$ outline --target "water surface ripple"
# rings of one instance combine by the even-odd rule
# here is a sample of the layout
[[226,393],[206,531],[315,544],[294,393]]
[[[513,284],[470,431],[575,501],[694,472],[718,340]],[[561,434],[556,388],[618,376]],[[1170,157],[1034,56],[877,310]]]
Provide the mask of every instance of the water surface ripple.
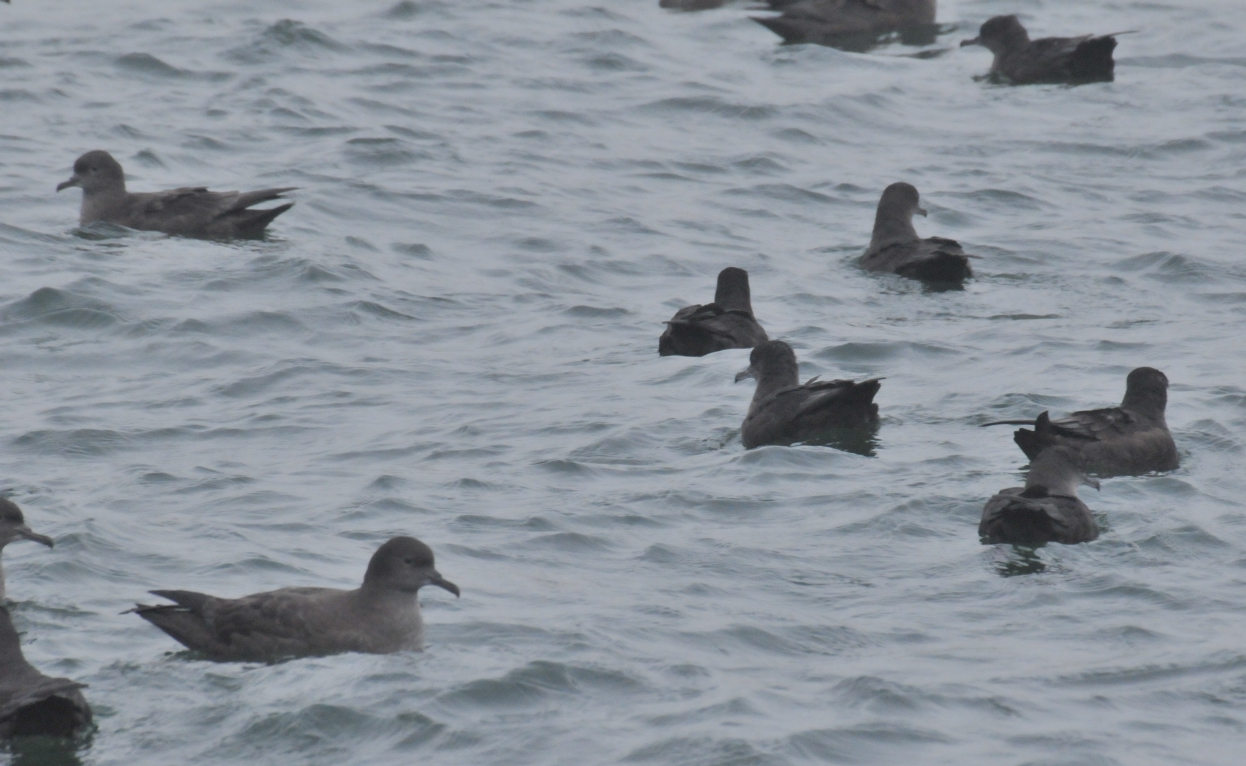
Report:
[[[897,45],[862,56],[814,46],[783,47],[740,6],[673,14],[650,0],[592,5],[570,0],[312,2],[18,1],[1,9],[0,94],[0,345],[6,406],[0,437],[0,485],[57,546],[11,545],[4,558],[28,658],[46,672],[86,681],[100,728],[79,757],[88,764],[682,764],[1237,764],[1246,727],[1246,519],[1243,504],[1246,139],[1246,6],[1236,3],[943,1],[940,20],[960,26],[918,58]],[[423,655],[348,655],[265,666],[201,662],[124,609],[149,588],[190,588],[231,596],[287,585],[354,586],[376,544],[396,533],[424,538],[464,596],[424,595],[430,647]],[[1085,497],[1105,528],[1098,542],[1025,554],[978,544],[975,525],[986,497],[1020,481],[1024,459],[1005,429],[978,429],[979,422],[1116,403],[1128,371],[1145,363],[1171,378],[1169,417],[1184,464],[1170,475],[1113,479]],[[749,269],[758,318],[797,349],[804,376],[885,377],[873,457],[816,447],[741,449],[738,430],[753,386],[731,384],[748,353],[659,359],[660,323],[682,305],[707,300],[723,265]],[[110,149],[129,171],[131,188],[300,186],[267,241],[220,244],[76,225],[78,192],[52,193],[80,152]],[[995,88],[972,80],[989,66],[984,50],[953,48],[989,15],[1015,10],[1037,35],[1139,29],[1119,41],[1117,82],[1080,87]],[[981,257],[966,290],[940,293],[855,269],[881,188],[898,179],[916,184],[930,213],[920,231],[955,238]]]

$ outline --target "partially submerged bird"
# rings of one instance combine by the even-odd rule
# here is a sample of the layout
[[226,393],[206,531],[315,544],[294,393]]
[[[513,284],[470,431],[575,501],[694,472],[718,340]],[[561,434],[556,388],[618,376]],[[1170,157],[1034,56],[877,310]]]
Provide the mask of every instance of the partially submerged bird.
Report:
[[885,188],[878,204],[872,237],[869,247],[860,260],[860,265],[868,271],[893,273],[928,283],[955,285],[972,276],[969,258],[955,240],[936,237],[921,239],[912,224],[914,214],[927,215],[926,210],[921,207],[919,194],[915,187],[908,183],[896,182]]
[[57,186],[58,192],[71,186],[83,189],[80,217],[80,226],[102,221],[138,230],[163,232],[172,235],[217,239],[259,237],[275,217],[292,207],[292,203],[264,209],[250,209],[257,204],[277,199],[295,187],[273,188],[247,192],[212,192],[202,187],[185,187],[161,192],[127,193],[122,167],[107,151],[96,150],[84,154],[75,161],[72,177]]
[[86,685],[64,678],[52,678],[44,675],[26,661],[21,649],[20,640],[7,609],[0,606],[0,738],[27,736],[69,737],[86,728],[92,721],[91,710],[80,691]]
[[770,9],[783,11],[781,15],[773,17],[750,17],[779,35],[787,44],[814,43],[857,52],[868,50],[893,33],[900,33],[901,41],[910,44],[927,44],[935,40],[936,0],[769,0]]
[[872,427],[878,423],[878,406],[871,401],[881,386],[881,378],[857,382],[841,380],[819,382],[815,377],[802,386],[799,382],[797,360],[791,347],[783,341],[769,341],[754,348],[750,356],[750,366],[735,377],[736,383],[748,377],[756,378],[757,386],[742,428],[742,445],[747,449],[765,445],[789,445],[799,442],[815,442],[838,429],[858,429]]
[[1099,528],[1089,509],[1077,496],[1078,484],[1087,484],[1098,489],[1100,483],[1086,477],[1078,465],[1078,453],[1067,447],[1052,447],[1041,452],[1031,465],[1024,488],[1018,487],[1004,489],[988,500],[984,507],[978,534],[985,544],[1003,543],[1033,547],[1052,542],[1071,544],[1095,540],[1099,535]]
[[326,655],[345,652],[382,653],[423,649],[423,625],[416,592],[425,585],[436,585],[458,596],[460,588],[443,578],[435,569],[433,551],[418,539],[403,536],[390,539],[375,552],[370,561],[361,587],[355,590],[297,587],[259,593],[231,600],[195,592],[163,590],[150,591],[177,604],[152,606],[139,604],[132,610],[189,648],[221,661],[273,661],[293,657]]
[[[0,497],[0,556],[6,545],[16,540],[23,539],[30,540],[45,545],[50,548],[55,544],[52,538],[35,533],[25,522],[22,512],[18,506],[9,499]],[[2,563],[0,566],[0,602],[5,598],[5,581]]]
[[751,348],[768,340],[765,331],[755,319],[752,310],[748,274],[744,269],[729,267],[719,272],[714,303],[689,306],[679,310],[668,324],[659,341],[659,355],[703,356],[721,350],[737,348]]
[[1093,36],[1089,35],[1067,38],[1050,37],[1031,41],[1025,28],[1014,15],[993,17],[982,24],[978,37],[961,42],[961,46],[980,45],[989,49],[995,56],[987,77],[993,81],[1015,85],[1049,83],[1078,84],[1114,80],[1113,52],[1117,43],[1114,35]]
[[1034,430],[1019,429],[1014,432],[1014,441],[1032,461],[1052,446],[1067,446],[1075,452],[1082,467],[1101,476],[1135,475],[1176,469],[1179,465],[1178,451],[1165,419],[1168,379],[1161,371],[1148,367],[1140,367],[1128,373],[1126,394],[1119,407],[1074,412],[1067,418],[1051,420],[1047,412],[1040,414],[1037,419],[996,421],[982,425],[1032,425]]

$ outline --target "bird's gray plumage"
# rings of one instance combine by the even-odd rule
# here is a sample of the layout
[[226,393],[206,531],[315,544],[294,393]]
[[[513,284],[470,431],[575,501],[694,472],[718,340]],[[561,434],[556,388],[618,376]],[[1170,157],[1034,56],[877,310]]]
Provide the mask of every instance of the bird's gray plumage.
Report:
[[737,348],[751,348],[767,340],[767,334],[753,316],[748,275],[743,269],[728,267],[719,272],[714,303],[689,306],[679,310],[667,325],[659,340],[659,355],[703,356],[721,350]]
[[44,675],[26,661],[22,652],[19,638],[7,608],[0,607],[0,738],[35,736],[68,737],[83,730],[92,722],[91,710],[80,691],[85,685],[63,678],[53,678]]
[[959,284],[973,275],[967,256],[957,241],[936,237],[921,239],[912,224],[914,214],[926,215],[926,211],[920,206],[920,197],[915,187],[907,183],[899,182],[892,184],[885,189],[878,204],[871,243],[859,263],[867,271],[892,273],[933,284]]
[[[25,522],[22,512],[18,506],[7,498],[0,497],[0,557],[2,557],[4,547],[15,540],[24,539],[40,543],[51,548],[54,544],[53,540],[49,537],[33,532]],[[6,598],[4,570],[0,562],[0,602]]]
[[246,192],[213,192],[201,187],[187,187],[153,193],[131,193],[127,191],[122,167],[107,151],[95,150],[82,155],[75,163],[73,175],[57,187],[58,192],[65,188],[78,187],[83,190],[80,219],[82,226],[101,221],[139,230],[163,232],[172,235],[216,239],[259,237],[275,217],[292,207],[293,203],[262,209],[252,209],[254,205],[272,200],[285,199],[281,195],[295,187],[272,188]]
[[980,45],[989,49],[995,57],[987,77],[998,82],[1015,85],[1049,83],[1079,84],[1114,80],[1114,60],[1112,55],[1117,43],[1114,35],[1069,37],[1065,38],[1052,37],[1032,40],[1015,15],[993,17],[982,24],[978,38],[962,41],[961,46]]
[[176,606],[138,604],[133,611],[189,648],[221,661],[272,661],[293,657],[326,655],[344,652],[383,653],[423,649],[423,625],[417,598],[419,588],[433,584],[459,596],[459,587],[441,577],[435,568],[432,549],[413,537],[394,537],[379,548],[371,558],[362,586],[352,591],[324,588],[286,588],[228,600],[196,592],[162,590],[150,592],[174,602]]
[[781,15],[772,17],[751,17],[755,21],[773,31],[789,44],[814,43],[854,51],[866,51],[891,32],[917,33],[912,41],[903,36],[902,41],[920,44],[933,41],[935,29],[936,0],[769,0],[770,9],[782,11]]
[[1088,507],[1078,497],[1077,486],[1086,483],[1098,488],[1098,483],[1088,479],[1079,467],[1077,452],[1067,447],[1052,447],[1043,451],[1032,464],[1026,479],[1026,486],[1004,489],[988,500],[984,507],[978,533],[984,543],[993,544],[1002,543],[1031,546],[1054,542],[1069,544],[1092,541],[1099,536],[1099,528]]
[[1125,395],[1119,407],[1074,412],[1066,418],[1052,420],[1046,411],[1033,420],[994,421],[983,426],[1006,424],[1034,426],[1034,430],[1020,429],[1014,432],[1014,440],[1031,461],[1052,446],[1067,446],[1077,453],[1079,465],[1101,476],[1135,475],[1176,469],[1179,465],[1178,451],[1165,419],[1168,379],[1161,371],[1148,367],[1140,367],[1129,373]]
[[857,382],[841,380],[819,382],[815,377],[803,385],[799,383],[797,362],[793,349],[784,341],[769,341],[754,348],[750,356],[750,367],[735,376],[737,382],[748,377],[756,378],[757,386],[746,417],[743,422],[741,436],[744,447],[748,449],[764,445],[789,445],[799,442],[816,442],[837,429],[867,428],[878,424],[878,406],[871,401],[881,386],[880,378]]

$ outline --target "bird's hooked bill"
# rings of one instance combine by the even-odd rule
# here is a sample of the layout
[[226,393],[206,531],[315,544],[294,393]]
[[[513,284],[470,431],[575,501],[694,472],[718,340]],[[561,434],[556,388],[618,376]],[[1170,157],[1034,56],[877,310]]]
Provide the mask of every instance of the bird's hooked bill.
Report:
[[734,382],[739,382],[744,379],[757,377],[757,371],[752,365],[737,374],[734,379]]
[[58,192],[64,189],[72,187],[77,187],[81,185],[81,179],[76,173],[67,180],[57,185],[56,190]]

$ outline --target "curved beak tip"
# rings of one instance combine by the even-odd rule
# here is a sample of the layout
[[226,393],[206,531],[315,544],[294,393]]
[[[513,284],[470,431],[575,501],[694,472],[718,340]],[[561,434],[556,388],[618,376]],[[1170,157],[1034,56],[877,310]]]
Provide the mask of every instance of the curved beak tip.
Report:
[[928,211],[921,207],[917,207],[916,210],[917,213],[924,217],[927,217]]
[[749,378],[755,377],[755,373],[754,368],[750,367],[736,374],[733,381],[736,383]]
[[980,38],[973,38],[964,40],[960,43],[960,47],[965,47],[975,45],[981,45]]
[[443,578],[439,577],[431,583],[448,591],[454,594],[456,598],[461,597],[461,595],[459,587],[453,583]]
[[34,532],[27,527],[22,526],[17,531],[22,537],[33,542],[42,544],[50,548],[54,548],[54,539]]
[[63,190],[77,185],[77,178],[71,178],[57,185],[56,190],[58,193]]

